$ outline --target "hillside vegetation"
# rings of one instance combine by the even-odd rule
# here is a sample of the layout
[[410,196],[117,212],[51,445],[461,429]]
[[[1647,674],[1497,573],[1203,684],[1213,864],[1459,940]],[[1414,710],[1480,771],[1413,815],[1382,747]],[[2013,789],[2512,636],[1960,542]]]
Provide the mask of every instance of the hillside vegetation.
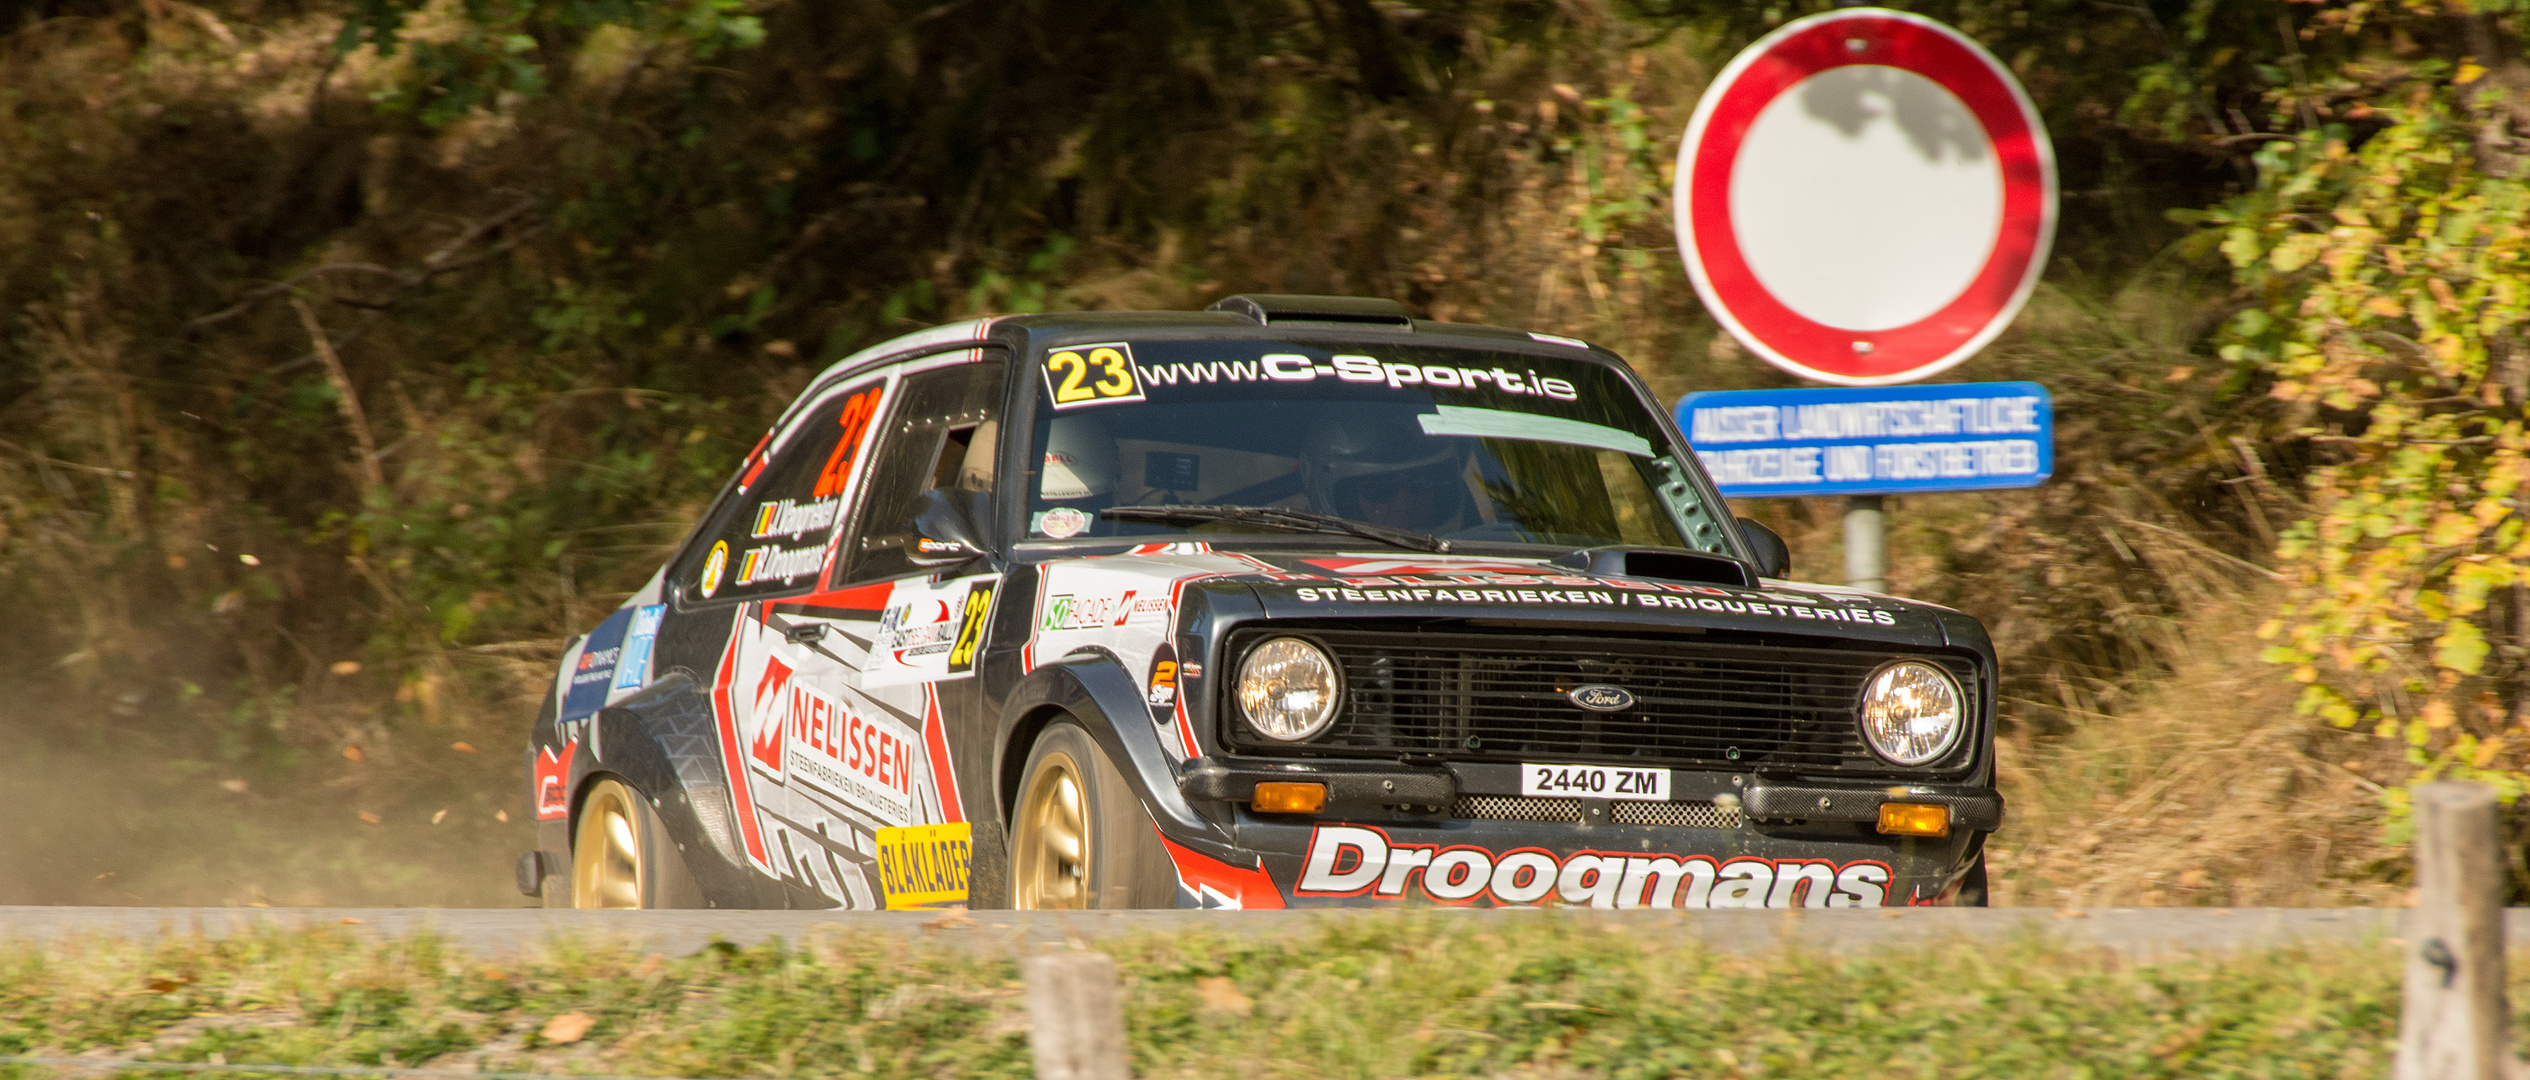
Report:
[[[507,858],[530,844],[516,766],[525,724],[560,644],[639,584],[779,407],[825,362],[896,333],[986,311],[1195,306],[1240,290],[1391,295],[1431,318],[1489,321],[1590,338],[1628,355],[1663,393],[1786,383],[1717,334],[1688,289],[1667,227],[1669,163],[1703,80],[1739,46],[1818,3],[1703,5],[1657,0],[891,2],[887,0],[53,0],[23,7],[0,52],[0,627],[9,782],[24,816],[0,851],[0,902],[505,903]],[[2521,791],[2530,618],[2518,486],[2526,468],[2522,163],[2530,148],[2522,0],[1948,0],[1899,5],[1961,26],[2021,73],[2052,130],[2065,181],[2056,259],[2020,324],[1956,376],[2037,379],[2055,392],[2061,433],[2056,481],[2037,491],[1899,500],[1892,586],[1985,618],[2005,651],[2008,826],[1994,848],[2000,896],[2030,902],[2321,903],[2394,895],[2403,786],[2422,775],[2477,775]],[[1838,576],[1836,506],[1787,500],[1744,507],[1792,539],[1798,575]]]

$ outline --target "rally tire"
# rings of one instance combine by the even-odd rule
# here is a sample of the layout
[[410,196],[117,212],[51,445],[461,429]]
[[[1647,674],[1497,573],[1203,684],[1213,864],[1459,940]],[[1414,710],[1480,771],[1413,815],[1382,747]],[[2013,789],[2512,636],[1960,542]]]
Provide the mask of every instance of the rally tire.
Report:
[[664,827],[650,801],[623,779],[608,777],[596,781],[582,799],[573,838],[570,883],[570,906],[585,908],[699,908],[705,906],[699,889],[686,866],[677,845]]
[[1025,766],[1011,826],[1008,882],[1010,906],[1021,909],[1113,909],[1175,907],[1176,875],[1149,814],[1124,778],[1082,727],[1066,718],[1047,727],[1037,739]]

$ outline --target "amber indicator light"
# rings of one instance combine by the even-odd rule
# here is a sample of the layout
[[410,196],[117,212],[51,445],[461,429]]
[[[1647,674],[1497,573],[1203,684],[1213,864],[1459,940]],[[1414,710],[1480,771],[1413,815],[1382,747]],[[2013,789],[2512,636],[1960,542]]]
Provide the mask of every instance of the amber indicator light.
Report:
[[1322,783],[1266,782],[1257,784],[1251,799],[1252,808],[1257,812],[1270,813],[1315,813],[1323,807],[1326,797],[1326,786]]
[[1878,812],[1878,832],[1885,834],[1906,836],[1945,837],[1949,833],[1950,813],[1947,805],[1888,802],[1880,805]]

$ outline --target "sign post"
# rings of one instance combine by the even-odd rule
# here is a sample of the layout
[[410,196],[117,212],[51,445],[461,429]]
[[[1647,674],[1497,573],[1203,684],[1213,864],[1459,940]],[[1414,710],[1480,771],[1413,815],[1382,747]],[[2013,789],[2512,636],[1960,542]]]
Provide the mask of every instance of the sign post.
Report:
[[[1785,24],[1733,58],[1699,100],[1681,147],[1673,202],[1681,251],[1699,296],[1725,331],[1767,362],[1804,379],[1847,387],[1886,387],[1928,378],[1968,358],[2001,333],[2034,290],[2051,245],[2058,201],[2052,150],[2035,108],[2008,69],[1973,40],[1931,19],[1886,9],[1860,8],[1822,13]],[[1833,492],[1780,489],[1746,495],[1846,494],[1847,583],[1877,591],[1886,586],[1882,495],[1897,492],[1846,487]],[[1904,491],[1960,490],[1917,485]],[[1700,455],[1709,447],[1689,431]]]

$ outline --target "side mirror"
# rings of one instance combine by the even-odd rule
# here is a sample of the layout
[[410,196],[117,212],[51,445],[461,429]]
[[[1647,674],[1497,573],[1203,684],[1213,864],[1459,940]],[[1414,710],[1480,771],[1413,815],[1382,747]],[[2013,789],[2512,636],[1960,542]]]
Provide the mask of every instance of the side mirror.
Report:
[[913,522],[907,555],[917,565],[938,566],[965,562],[986,554],[988,550],[972,517],[960,499],[951,493],[934,489],[923,496]]
[[1737,517],[1736,522],[1745,541],[1755,557],[1758,571],[1761,577],[1780,578],[1790,570],[1790,554],[1787,545],[1780,536],[1766,526],[1747,517]]

